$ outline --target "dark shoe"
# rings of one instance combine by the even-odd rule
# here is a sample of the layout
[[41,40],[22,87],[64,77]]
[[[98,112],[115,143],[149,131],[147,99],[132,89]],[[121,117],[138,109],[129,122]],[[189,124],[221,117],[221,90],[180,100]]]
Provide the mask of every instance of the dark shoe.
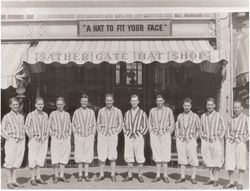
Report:
[[160,181],[162,179],[160,177],[156,177],[150,182],[154,183]]
[[33,186],[38,186],[37,182],[35,181],[37,180],[32,179],[31,181],[30,179],[30,184]]
[[89,176],[85,176],[84,178],[86,182],[90,182],[90,180]]
[[128,176],[121,181],[123,182],[125,182],[132,181],[133,179],[132,175],[131,177]]
[[143,184],[144,180],[142,176],[138,176],[138,180],[141,184],[142,182]]
[[174,182],[176,183],[180,183],[185,182],[185,178],[179,178],[179,179]]
[[223,189],[229,189],[234,187],[236,185],[234,184],[229,183],[228,185],[223,186]]
[[112,182],[116,182],[116,177],[115,176],[111,176],[111,180]]
[[83,178],[82,176],[78,176],[78,177],[77,181],[80,182],[82,182]]
[[168,178],[169,177],[163,177],[163,181],[166,183],[169,183],[170,182]]
[[213,187],[217,187],[219,184],[219,182],[218,181],[214,181],[213,186]]
[[43,179],[38,179],[37,178],[36,183],[46,185],[47,183],[48,182],[41,180]]
[[195,178],[194,178],[192,179],[191,180],[192,185],[193,184],[197,184],[197,182]]
[[203,185],[209,185],[214,184],[214,181],[213,180],[209,180],[209,181],[203,183]]
[[59,182],[59,181],[58,177],[54,177],[53,180],[54,185],[55,184]]
[[20,188],[24,188],[25,187],[21,185],[15,182],[16,183],[12,183],[14,187]]
[[12,183],[8,183],[10,184],[7,184],[7,188],[10,189],[15,189],[15,187]]
[[65,179],[65,177],[60,177],[59,180],[60,181],[62,182],[69,183],[69,180]]
[[106,178],[104,176],[100,176],[96,178],[95,181],[98,182],[104,180]]
[[243,185],[241,184],[237,184],[236,188],[237,186],[237,190],[243,190]]

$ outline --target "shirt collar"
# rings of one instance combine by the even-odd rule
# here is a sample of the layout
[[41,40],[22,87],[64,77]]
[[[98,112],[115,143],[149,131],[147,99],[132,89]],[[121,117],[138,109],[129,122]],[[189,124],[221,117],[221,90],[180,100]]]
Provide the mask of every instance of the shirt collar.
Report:
[[216,111],[214,110],[213,109],[212,113],[209,114],[209,112],[206,112],[206,115],[209,116],[213,115]]
[[19,112],[15,113],[15,112],[11,110],[10,113],[13,115],[19,115],[20,113]]
[[[34,112],[35,114],[39,114],[39,113],[36,108]],[[45,113],[43,112],[42,110],[41,114]]]

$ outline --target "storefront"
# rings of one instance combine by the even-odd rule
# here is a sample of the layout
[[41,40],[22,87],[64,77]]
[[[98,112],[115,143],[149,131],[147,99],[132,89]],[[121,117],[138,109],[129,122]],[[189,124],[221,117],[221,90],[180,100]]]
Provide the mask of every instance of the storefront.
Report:
[[[20,40],[3,40],[2,51],[5,61],[6,71],[11,72],[5,76],[16,76],[4,80],[5,86],[1,85],[3,89],[9,88],[2,92],[2,99],[5,99],[2,114],[8,110],[6,100],[14,92],[8,86],[13,86],[19,96],[25,95],[23,102],[23,111],[25,115],[34,108],[34,101],[37,96],[44,96],[46,105],[45,110],[49,113],[55,109],[55,99],[59,96],[65,97],[67,103],[66,109],[72,116],[75,109],[79,107],[79,98],[82,91],[90,95],[90,106],[97,113],[100,107],[104,107],[104,94],[113,93],[115,97],[115,105],[121,109],[123,113],[130,108],[129,99],[131,94],[138,94],[140,98],[140,106],[148,114],[150,109],[155,105],[155,98],[156,94],[162,94],[166,97],[167,105],[172,108],[176,117],[182,110],[181,103],[183,98],[190,97],[194,100],[193,110],[200,115],[205,112],[205,101],[209,96],[217,99],[217,108],[227,120],[231,112],[232,95],[231,82],[230,44],[229,14],[212,14],[199,16],[179,17],[173,13],[172,17],[148,19],[144,18],[136,19],[95,19],[59,22],[43,21],[43,32],[48,37],[26,39],[25,44]],[[149,139],[147,134],[145,148],[147,163],[151,163],[151,153]],[[118,163],[123,165],[123,137],[121,133],[118,148],[120,158]],[[13,51],[19,54],[15,58],[12,71],[9,66]],[[59,33],[58,37],[53,37],[53,27]],[[3,29],[8,30],[8,22]],[[69,29],[69,25],[73,26],[74,30]],[[34,27],[40,24],[34,22]],[[65,37],[59,37],[64,33]],[[175,148],[173,143],[173,153]]]

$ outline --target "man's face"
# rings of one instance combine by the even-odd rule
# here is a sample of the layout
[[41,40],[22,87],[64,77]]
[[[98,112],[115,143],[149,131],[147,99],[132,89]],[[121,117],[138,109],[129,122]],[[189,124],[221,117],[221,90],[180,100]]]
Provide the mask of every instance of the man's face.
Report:
[[189,102],[184,102],[183,107],[185,113],[187,113],[191,110],[192,106],[193,105]]
[[80,103],[82,108],[86,108],[88,105],[88,98],[81,98]]
[[164,102],[165,102],[163,98],[159,97],[161,98],[157,98],[156,101],[157,107],[161,108],[164,104]]
[[243,108],[242,107],[241,103],[235,102],[233,106],[233,109],[234,115],[238,116],[242,111]]
[[105,102],[107,107],[109,107],[109,108],[113,106],[114,101],[113,97],[109,96],[105,98]]
[[132,97],[130,101],[132,108],[134,108],[138,107],[139,101],[138,97]]
[[206,105],[208,112],[210,112],[214,111],[216,105],[215,104],[213,101],[207,101],[207,105]]
[[38,100],[35,105],[35,106],[38,111],[42,111],[44,107],[44,101],[42,100]]
[[19,103],[16,101],[11,101],[13,102],[9,105],[12,111],[17,112],[18,112],[19,107]]
[[56,103],[57,108],[59,111],[63,111],[65,105],[64,101],[60,100],[59,99]]

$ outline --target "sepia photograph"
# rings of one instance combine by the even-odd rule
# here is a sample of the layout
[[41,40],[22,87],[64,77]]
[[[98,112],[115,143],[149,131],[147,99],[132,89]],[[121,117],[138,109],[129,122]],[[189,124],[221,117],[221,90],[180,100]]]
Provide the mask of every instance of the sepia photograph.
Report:
[[222,190],[249,190],[249,4],[248,0],[80,0],[1,0],[1,190],[16,189],[22,190],[41,189],[62,189],[66,190],[79,189],[122,189],[149,189],[208,190],[213,189]]

